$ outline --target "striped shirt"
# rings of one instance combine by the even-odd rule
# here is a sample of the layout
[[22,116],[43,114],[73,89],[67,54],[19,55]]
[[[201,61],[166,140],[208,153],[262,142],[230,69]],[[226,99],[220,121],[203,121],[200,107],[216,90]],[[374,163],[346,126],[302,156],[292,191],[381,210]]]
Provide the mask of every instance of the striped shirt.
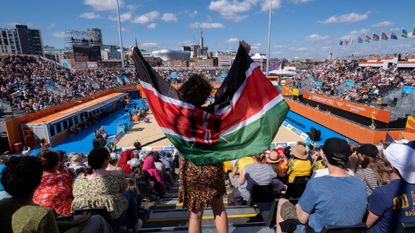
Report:
[[380,186],[378,183],[376,175],[372,169],[368,167],[366,168],[358,168],[358,169],[355,174],[355,176],[364,182],[367,188],[367,192],[368,196],[370,196],[375,188],[376,188]]
[[246,165],[244,169],[245,171],[246,182],[240,187],[240,191],[242,198],[246,201],[248,201],[250,197],[250,190],[251,192],[253,186],[256,185],[262,185],[260,186],[270,185],[273,179],[277,177],[277,175],[269,164],[248,164],[250,165]]

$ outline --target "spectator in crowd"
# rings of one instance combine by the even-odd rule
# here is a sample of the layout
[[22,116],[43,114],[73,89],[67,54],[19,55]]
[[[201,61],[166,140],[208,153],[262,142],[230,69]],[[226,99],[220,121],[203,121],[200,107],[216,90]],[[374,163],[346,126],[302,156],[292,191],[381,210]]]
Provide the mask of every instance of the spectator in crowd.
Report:
[[69,154],[69,157],[70,163],[68,167],[72,174],[74,174],[74,176],[78,176],[80,173],[84,172],[85,168],[86,168],[84,164],[82,163],[83,157],[81,154],[74,152],[73,152]]
[[375,188],[369,199],[368,209],[369,213],[367,218],[366,223],[369,228],[368,233],[387,233],[392,232],[398,228],[399,224],[404,223],[408,223],[415,224],[414,212],[415,194],[415,140],[407,144],[392,143],[384,152],[386,158],[393,168],[391,174],[391,182],[381,187]]
[[130,150],[127,150],[120,153],[120,158],[118,162],[118,167],[120,167],[122,169],[125,174],[130,174],[132,172],[131,168],[127,163],[127,162],[135,157],[134,153]]
[[[245,202],[249,201],[251,194],[254,185],[258,185],[262,186],[271,185],[273,179],[277,178],[277,175],[269,164],[264,164],[263,162],[265,159],[265,155],[263,152],[252,156],[254,159],[254,163],[248,165],[243,169],[241,174],[239,175],[238,180],[240,187],[234,189],[232,193],[229,197],[229,205],[239,204],[243,203],[241,201]],[[280,188],[282,189],[283,185],[281,182]]]
[[42,178],[43,170],[42,162],[38,159],[34,157],[12,157],[8,162],[3,174],[1,182],[6,190],[12,197],[4,199],[0,201],[0,232],[27,232],[50,233],[57,233],[66,231],[70,232],[91,233],[108,233],[112,232],[108,225],[102,217],[97,215],[91,217],[90,213],[79,216],[75,216],[74,220],[70,222],[66,222],[56,221],[54,214],[52,209],[46,208],[36,205],[32,201],[34,192],[40,183]]
[[229,180],[234,188],[236,188],[240,187],[240,185],[238,181],[238,177],[243,171],[243,170],[247,165],[255,163],[254,162],[254,158],[250,157],[252,156],[249,156],[245,157],[238,159],[233,167],[233,169],[231,173],[229,173]]
[[53,151],[46,150],[41,151],[39,156],[42,162],[43,168],[43,172],[41,181],[33,196],[33,202],[43,207],[50,208],[54,210],[57,215],[62,216],[72,216],[72,210],[71,206],[73,198],[72,189],[72,177],[68,174],[59,172],[58,170],[60,162],[60,158],[59,154]]
[[[1,155],[0,158],[0,181],[2,177],[2,172],[6,167],[6,163],[8,160],[8,155]],[[4,189],[3,185],[0,182],[0,200],[10,196]]]
[[110,155],[107,149],[103,148],[98,148],[91,151],[88,156],[88,161],[89,169],[86,170],[85,174],[77,177],[73,185],[73,191],[74,199],[71,206],[76,209],[105,208],[108,212],[112,221],[110,224],[116,233],[123,222],[125,218],[125,212],[128,207],[128,202],[123,194],[127,188],[127,181],[122,177],[114,174],[105,170],[109,163]]
[[285,173],[282,167],[281,166],[281,160],[283,160],[276,151],[271,151],[268,157],[266,158],[265,163],[270,164],[274,171],[277,175],[279,177],[284,177],[285,175]]
[[[118,174],[123,176],[125,175],[123,171],[120,167],[116,166],[118,165],[119,155],[117,153],[113,152],[111,152],[110,155],[110,160],[107,168],[106,169],[107,171],[112,172],[115,174]],[[126,175],[128,175],[127,173]]]
[[325,224],[340,225],[353,225],[361,223],[366,210],[367,200],[366,188],[363,182],[355,177],[348,174],[346,170],[349,162],[349,158],[352,152],[346,141],[338,138],[331,138],[326,140],[323,146],[321,155],[327,166],[329,171],[329,175],[309,180],[304,192],[296,206],[292,205],[287,199],[280,199],[278,203],[277,214],[277,232],[289,232],[297,228],[297,232],[306,232],[304,226],[311,229],[315,232],[320,232]]
[[362,180],[366,184],[367,190],[369,197],[373,191],[373,190],[388,183],[390,179],[389,176],[389,170],[385,166],[385,164],[382,159],[379,155],[379,152],[376,146],[372,144],[363,144],[356,148],[355,153],[351,156],[356,156],[361,165],[357,167],[355,172],[355,176]]
[[161,173],[164,177],[165,167],[163,163],[160,158],[160,154],[161,153],[153,151],[155,152],[152,152],[152,154],[154,161],[155,165],[157,169],[160,173],[160,175]]
[[286,173],[288,177],[288,183],[293,183],[295,179],[295,177],[305,176],[309,176],[311,175],[312,167],[311,161],[309,160],[306,149],[306,146],[304,142],[299,141],[291,148],[291,152],[292,158],[289,162],[288,164],[288,168]]
[[165,180],[170,184],[174,183],[173,182],[174,169],[172,169],[172,156],[170,152],[165,153],[164,150],[161,158],[161,162],[162,162],[164,166],[164,170]]
[[[155,189],[157,193],[161,196],[163,195],[166,189],[166,186],[163,178],[159,170],[156,168],[153,155],[152,153],[151,155],[147,156],[142,167],[142,171],[145,172],[147,172],[151,178],[151,179],[155,184]],[[151,152],[154,153],[158,153],[156,152]]]
[[140,173],[136,171],[138,170],[136,169],[140,169],[141,162],[140,161],[138,158],[132,158],[132,159],[127,162],[127,163],[130,167],[132,172],[129,174],[126,175],[131,178],[132,174]]

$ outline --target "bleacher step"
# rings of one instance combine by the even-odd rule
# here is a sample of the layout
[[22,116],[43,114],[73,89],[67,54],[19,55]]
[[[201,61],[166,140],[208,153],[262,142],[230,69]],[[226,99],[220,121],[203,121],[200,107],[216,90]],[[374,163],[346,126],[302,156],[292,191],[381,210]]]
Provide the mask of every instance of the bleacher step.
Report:
[[[151,211],[149,219],[146,220],[146,222],[158,222],[185,221],[188,219],[188,211],[185,209],[169,209],[167,210],[153,210]],[[255,209],[248,207],[227,207],[226,210],[228,215],[228,219],[247,218],[253,218],[257,216]],[[209,208],[205,208],[204,213],[203,220],[207,220],[214,219],[213,211]]]
[[[263,233],[273,233],[276,231],[275,230],[267,227],[261,222],[253,222],[255,223],[235,224],[230,224],[229,227],[229,232],[236,233],[250,233],[254,232]],[[156,232],[164,232],[183,233],[187,233],[188,231],[188,227],[186,226],[182,226],[178,227],[170,227],[148,228],[144,228],[139,231],[142,232],[147,233]],[[217,232],[216,229],[215,225],[204,225],[203,228],[203,232],[206,233],[213,233]]]

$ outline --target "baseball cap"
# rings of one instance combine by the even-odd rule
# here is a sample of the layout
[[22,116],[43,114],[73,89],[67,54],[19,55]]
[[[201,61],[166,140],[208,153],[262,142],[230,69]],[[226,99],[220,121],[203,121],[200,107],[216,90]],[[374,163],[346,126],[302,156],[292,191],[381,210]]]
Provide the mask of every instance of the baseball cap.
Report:
[[386,158],[394,168],[396,168],[399,172],[399,173],[405,181],[411,184],[415,184],[415,148],[413,148],[410,141],[410,143],[406,144],[397,143],[393,143],[383,151]]
[[322,149],[327,159],[329,164],[339,167],[346,168],[349,161],[349,158],[352,153],[351,149],[347,142],[347,141],[344,140],[339,138],[330,138],[325,141],[325,142]]

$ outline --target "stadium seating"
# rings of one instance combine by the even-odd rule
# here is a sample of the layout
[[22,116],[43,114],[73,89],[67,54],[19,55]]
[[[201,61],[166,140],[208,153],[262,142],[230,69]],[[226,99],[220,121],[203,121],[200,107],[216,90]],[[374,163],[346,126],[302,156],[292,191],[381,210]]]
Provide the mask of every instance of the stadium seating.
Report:
[[286,196],[286,197],[291,198],[298,198],[301,196],[305,189],[307,183],[310,178],[309,176],[296,176],[293,183],[289,184],[288,185]]

